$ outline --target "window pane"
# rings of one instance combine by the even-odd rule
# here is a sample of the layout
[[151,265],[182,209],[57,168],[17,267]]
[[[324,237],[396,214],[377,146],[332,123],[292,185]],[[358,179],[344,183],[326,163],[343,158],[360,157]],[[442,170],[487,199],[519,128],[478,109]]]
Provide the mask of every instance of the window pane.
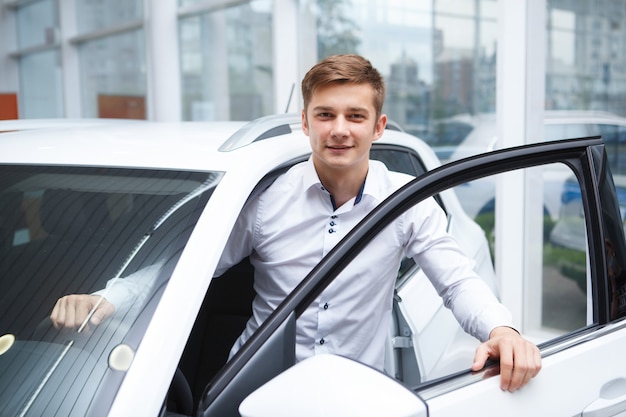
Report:
[[[528,294],[541,294],[541,299],[529,300],[525,312],[527,332],[542,334],[560,334],[584,327],[587,319],[587,271],[586,252],[587,244],[581,193],[578,182],[569,168],[562,164],[553,164],[534,169],[534,175],[539,181],[531,198],[536,215],[531,217],[526,225],[527,236],[543,236],[540,260],[525,259],[525,263],[531,267],[539,262],[543,265],[540,278],[535,277],[528,284]],[[497,176],[492,176],[456,187],[455,191],[467,211],[483,229],[488,237],[493,252],[497,238],[495,227],[495,197],[494,192]],[[527,169],[529,176],[533,175]]]
[[606,110],[626,117],[626,66],[624,62],[624,36],[626,16],[626,9],[622,1],[609,1],[597,2],[572,0],[547,1],[547,35],[546,88],[546,109],[587,110]]
[[[521,263],[531,269],[525,278],[524,293],[512,308],[522,305],[523,335],[537,343],[568,334],[584,327],[592,321],[588,301],[590,294],[586,228],[580,187],[570,168],[561,163],[525,169],[524,175],[539,175],[543,180],[539,195],[533,196],[535,204],[529,208],[536,214],[529,216],[526,228],[527,238],[533,241],[531,252],[517,251]],[[478,341],[464,332],[450,311],[443,306],[439,296],[417,263],[417,267],[408,269],[396,286],[398,296],[394,308],[391,338],[388,342],[387,370],[412,385],[470,368]],[[476,195],[476,200],[483,200],[482,209],[474,220],[486,233],[475,234],[475,229],[452,207],[448,211],[450,232],[457,240],[462,249],[476,261],[475,270],[490,286],[494,277],[491,262],[497,237],[491,195],[483,195],[484,184],[492,184],[499,180],[497,174],[456,188],[455,192],[460,199],[466,194]],[[504,286],[508,277],[501,277]],[[498,286],[491,286],[498,294]],[[487,254],[481,254],[485,245]],[[413,343],[407,343],[407,337],[411,338]],[[488,242],[483,246],[485,236]]]
[[43,118],[64,117],[63,105],[62,78],[59,50],[54,49],[47,51],[25,55],[20,58],[20,97],[19,101],[20,117],[25,118]]
[[17,15],[18,48],[22,49],[30,47],[55,44],[58,40],[57,38],[59,29],[58,18],[57,2],[53,0],[43,0],[41,1],[31,2],[17,9]]
[[79,48],[81,71],[81,81],[83,116],[88,117],[108,117],[142,119],[146,118],[145,104],[146,84],[144,41],[143,31],[139,30],[84,43]]
[[335,53],[358,53],[369,58],[385,77],[388,87],[385,110],[389,117],[399,123],[407,130],[418,133],[425,132],[433,120],[461,113],[495,112],[495,51],[497,28],[495,9],[496,2],[488,0],[477,2],[473,0],[452,1],[436,0],[431,2],[343,0],[301,0],[302,19],[301,26],[306,27],[313,25],[317,27],[317,54],[310,56],[312,49],[311,40],[304,35],[300,43],[304,61],[313,62]]
[[184,19],[180,23],[181,59],[183,90],[183,119],[188,120],[250,120],[273,112],[272,23],[272,10],[270,1],[253,1],[247,4]]
[[83,33],[95,31],[142,18],[143,14],[142,0],[76,0],[77,29],[79,33]]
[[[589,287],[586,255],[587,245],[585,219],[580,188],[575,176],[568,176],[558,190],[558,184],[552,184],[547,181],[544,185],[544,206],[547,205],[550,197],[558,196],[560,205],[557,216],[552,216],[544,209],[544,237],[542,303],[542,327],[547,330],[572,331],[585,326],[587,322],[587,294],[591,291]],[[548,179],[552,166],[547,166],[544,178]]]

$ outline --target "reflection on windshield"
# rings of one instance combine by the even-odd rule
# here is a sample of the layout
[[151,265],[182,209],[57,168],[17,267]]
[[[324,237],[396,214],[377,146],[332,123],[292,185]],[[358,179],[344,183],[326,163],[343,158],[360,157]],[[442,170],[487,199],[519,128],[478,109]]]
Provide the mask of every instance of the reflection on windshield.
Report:
[[[0,356],[0,415],[41,416],[50,407],[65,415],[87,415],[95,407],[94,398],[110,401],[123,377],[119,363],[128,363],[141,338],[150,315],[201,212],[221,177],[219,173],[180,172],[93,168],[21,167],[0,167],[0,336],[9,334],[13,342]],[[76,331],[58,331],[51,326],[49,316],[57,300],[66,294],[101,294],[108,300],[115,300],[115,313],[97,326],[84,324]],[[126,352],[116,355],[116,366],[109,366],[110,352]]]

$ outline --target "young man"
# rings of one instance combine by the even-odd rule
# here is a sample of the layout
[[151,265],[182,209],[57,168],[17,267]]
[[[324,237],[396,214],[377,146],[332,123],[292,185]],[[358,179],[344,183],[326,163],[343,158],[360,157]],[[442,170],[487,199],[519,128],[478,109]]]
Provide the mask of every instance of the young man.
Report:
[[[409,180],[408,176],[388,171],[382,163],[369,160],[370,145],[383,134],[387,120],[382,111],[385,89],[382,77],[369,61],[357,55],[339,55],[326,58],[311,69],[302,80],[303,107],[301,127],[310,140],[312,154],[309,160],[295,166],[275,181],[269,188],[247,204],[234,228],[217,270],[217,276],[248,255],[255,269],[255,288],[258,294],[253,303],[253,315],[233,348],[232,354],[247,340],[284,298],[343,236],[385,198]],[[363,253],[359,255],[298,319],[296,335],[296,356],[298,361],[317,353],[330,352],[349,357],[382,370],[386,336],[390,324],[394,283],[401,260],[406,256],[412,257],[424,271],[464,329],[484,342],[477,349],[472,369],[481,369],[488,358],[500,358],[501,388],[510,392],[520,388],[540,371],[541,359],[537,347],[523,338],[512,327],[510,314],[472,269],[472,261],[466,257],[446,230],[445,214],[432,198],[408,210],[371,242]],[[56,327],[67,325],[65,318],[79,316],[77,304],[61,298],[51,317]],[[96,315],[96,322],[110,314],[112,307],[104,301],[102,315]]]

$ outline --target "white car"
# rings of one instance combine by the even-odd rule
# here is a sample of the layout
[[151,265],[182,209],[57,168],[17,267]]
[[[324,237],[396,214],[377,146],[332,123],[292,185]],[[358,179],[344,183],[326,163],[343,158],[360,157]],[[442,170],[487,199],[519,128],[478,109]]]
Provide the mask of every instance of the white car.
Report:
[[[0,143],[0,339],[7,349],[0,357],[0,415],[45,415],[57,407],[59,415],[93,415],[113,407],[112,415],[159,415],[172,380],[186,381],[196,405],[206,385],[226,361],[226,354],[250,314],[253,294],[251,266],[244,262],[225,276],[212,281],[212,274],[231,229],[245,201],[294,164],[309,157],[311,145],[301,130],[300,115],[269,116],[252,122],[167,123],[104,121],[5,121],[6,128],[24,131],[1,134]],[[407,381],[425,381],[468,367],[478,342],[462,332],[421,270],[408,258],[398,276],[393,328],[389,328],[387,372]],[[139,288],[134,308],[117,311],[115,317],[95,329],[57,336],[46,320],[57,298],[69,293],[90,293],[104,288],[109,279],[126,275],[165,258],[169,260],[146,288]],[[435,155],[422,141],[398,130],[391,122],[383,138],[375,143],[371,155],[395,170],[417,176],[440,165]],[[483,231],[464,213],[452,190],[436,197],[449,216],[449,229],[476,264],[477,271],[497,293],[491,258]],[[147,391],[155,394],[155,401],[129,404],[127,396],[139,398]],[[119,358],[133,358],[132,365],[119,363]],[[449,351],[453,340],[464,340]],[[435,331],[436,339],[421,336]],[[128,407],[142,411],[130,413]]]
[[0,133],[14,132],[18,131],[29,130],[46,129],[74,127],[81,126],[85,127],[95,125],[108,125],[116,123],[122,123],[126,124],[133,123],[145,123],[145,120],[139,120],[103,118],[93,118],[71,119],[56,118],[54,119],[18,119],[0,120]]
[[[481,416],[576,415],[583,413],[616,413],[626,410],[620,391],[626,378],[622,353],[626,348],[626,324],[621,318],[626,310],[611,301],[625,292],[622,278],[609,282],[605,242],[612,241],[618,261],[626,258],[623,230],[611,226],[619,214],[610,175],[603,163],[604,146],[596,139],[544,144],[503,151],[441,168],[433,152],[417,138],[391,128],[376,142],[372,155],[397,170],[411,172],[418,177],[382,203],[341,241],[311,272],[227,363],[227,353],[249,315],[253,291],[249,266],[243,263],[216,280],[212,276],[230,232],[245,201],[268,185],[281,172],[309,155],[308,139],[300,130],[300,116],[278,115],[249,123],[141,123],[4,133],[0,142],[0,416],[199,416],[212,417],[319,416]],[[338,356],[320,355],[296,364],[292,355],[296,317],[379,232],[405,210],[427,197],[436,197],[449,217],[449,230],[474,259],[481,275],[494,287],[493,273],[484,234],[463,212],[451,188],[469,179],[549,163],[567,163],[580,182],[588,247],[589,321],[575,330],[542,339],[543,371],[517,394],[501,392],[495,363],[478,373],[469,372],[476,342],[462,332],[418,266],[406,263],[399,272],[385,374]],[[133,271],[143,271],[149,279],[137,280],[136,300],[99,325],[64,334],[53,331],[47,318],[56,299],[63,294],[100,290],[109,282],[109,291]]]

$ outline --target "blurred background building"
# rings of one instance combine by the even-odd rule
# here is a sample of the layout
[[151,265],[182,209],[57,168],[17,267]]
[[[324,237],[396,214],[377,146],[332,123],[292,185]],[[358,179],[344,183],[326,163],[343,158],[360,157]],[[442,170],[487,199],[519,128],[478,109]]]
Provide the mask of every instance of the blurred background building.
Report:
[[[460,114],[492,113],[496,111],[498,47],[504,28],[499,28],[500,8],[511,7],[493,0],[143,0],[0,0],[0,118],[112,117],[157,120],[249,120],[263,115],[300,110],[299,82],[306,70],[319,59],[334,53],[354,52],[368,57],[385,76],[389,91],[385,109],[389,116],[405,128],[417,132],[425,130],[432,121]],[[543,43],[528,46],[545,55],[545,109],[602,110],[626,116],[626,1],[617,0],[527,0],[546,9],[541,21],[528,24],[544,26]]]

